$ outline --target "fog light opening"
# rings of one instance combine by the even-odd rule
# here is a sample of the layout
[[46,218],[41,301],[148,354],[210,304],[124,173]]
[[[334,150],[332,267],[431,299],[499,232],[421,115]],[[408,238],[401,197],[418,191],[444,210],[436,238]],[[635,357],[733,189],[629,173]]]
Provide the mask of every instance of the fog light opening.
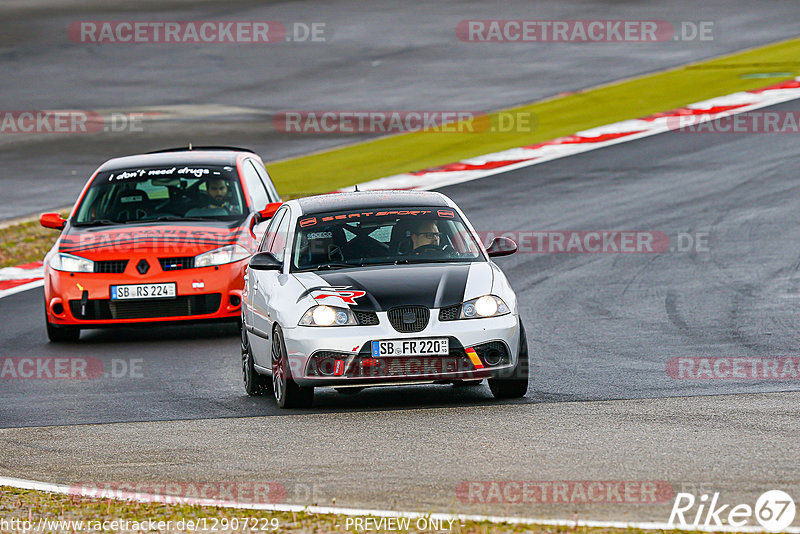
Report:
[[236,307],[240,306],[241,302],[241,298],[237,295],[231,295],[229,299],[230,304],[232,307]]
[[502,355],[499,351],[495,349],[491,349],[483,355],[483,359],[487,365],[494,366],[499,364],[502,359]]
[[52,310],[55,315],[62,315],[64,312],[64,308],[62,303],[57,303],[52,306]]
[[317,362],[317,367],[320,374],[324,376],[333,376],[335,367],[336,360],[328,357],[328,358],[319,359]]

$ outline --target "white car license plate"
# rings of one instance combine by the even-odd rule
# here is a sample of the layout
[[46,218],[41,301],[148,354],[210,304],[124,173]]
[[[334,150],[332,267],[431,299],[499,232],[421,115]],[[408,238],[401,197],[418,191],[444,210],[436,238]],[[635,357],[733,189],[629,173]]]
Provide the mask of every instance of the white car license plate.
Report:
[[418,356],[449,355],[449,340],[446,338],[431,338],[429,339],[408,339],[392,340],[372,341],[372,357],[398,356]]
[[110,285],[111,300],[149,299],[164,298],[176,298],[176,283],[160,283],[157,284]]

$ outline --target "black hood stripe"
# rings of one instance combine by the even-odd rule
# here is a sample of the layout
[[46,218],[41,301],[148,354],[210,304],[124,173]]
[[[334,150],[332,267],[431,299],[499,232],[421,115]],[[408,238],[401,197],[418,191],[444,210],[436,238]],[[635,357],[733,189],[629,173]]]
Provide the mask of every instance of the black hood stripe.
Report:
[[449,264],[431,264],[400,266],[383,266],[357,270],[326,271],[314,273],[332,287],[346,287],[367,291],[367,295],[359,299],[353,308],[368,311],[384,311],[399,306],[415,305],[437,308],[460,304],[463,300],[471,263],[451,263]]

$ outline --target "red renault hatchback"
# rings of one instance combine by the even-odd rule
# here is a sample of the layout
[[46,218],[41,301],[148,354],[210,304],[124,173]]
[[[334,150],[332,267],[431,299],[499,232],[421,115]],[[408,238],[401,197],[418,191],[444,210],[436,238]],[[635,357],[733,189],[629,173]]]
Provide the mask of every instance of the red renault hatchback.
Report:
[[270,219],[280,205],[280,198],[260,158],[250,150],[224,147],[180,148],[112,159],[96,170],[81,193],[67,220],[55,213],[42,214],[41,225],[62,230],[61,236],[45,258],[45,310],[47,331],[50,341],[77,341],[81,329],[170,321],[239,320],[244,276],[248,260],[256,248],[260,224]]

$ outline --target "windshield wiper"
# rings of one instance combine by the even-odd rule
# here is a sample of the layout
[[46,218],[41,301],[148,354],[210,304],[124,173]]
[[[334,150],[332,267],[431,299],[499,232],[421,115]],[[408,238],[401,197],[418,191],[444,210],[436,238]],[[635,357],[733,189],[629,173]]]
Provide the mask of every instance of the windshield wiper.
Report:
[[328,263],[315,266],[309,267],[301,269],[295,272],[300,272],[322,270],[330,270],[341,269],[345,268],[360,267],[364,265],[362,264],[338,263]]
[[166,221],[206,221],[210,218],[198,217],[185,217],[169,215],[165,215],[154,218],[142,219],[127,221],[127,223],[153,222]]
[[406,258],[402,258],[404,259],[399,259],[393,262],[394,265],[407,264],[430,263],[437,263],[446,262],[450,260],[425,259],[417,258],[412,259]]
[[72,226],[80,227],[97,226],[110,225],[114,225],[121,224],[120,222],[107,219],[97,219],[97,220],[86,222],[80,223],[76,223]]

